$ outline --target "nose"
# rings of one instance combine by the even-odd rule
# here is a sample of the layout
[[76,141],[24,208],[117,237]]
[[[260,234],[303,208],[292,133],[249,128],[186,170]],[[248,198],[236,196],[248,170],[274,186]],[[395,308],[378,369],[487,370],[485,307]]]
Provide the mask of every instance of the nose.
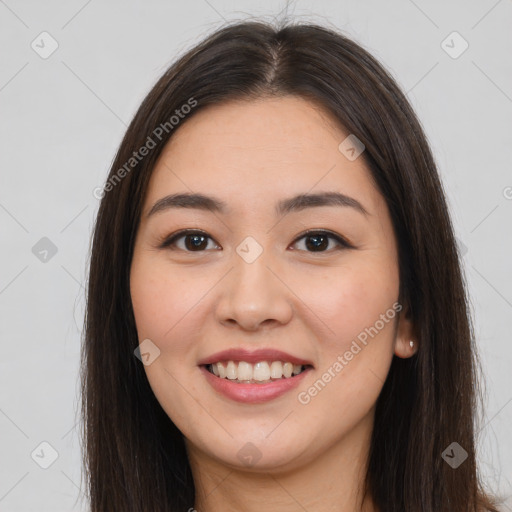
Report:
[[292,303],[293,294],[286,285],[282,275],[264,256],[265,252],[250,264],[235,254],[234,267],[225,278],[220,299],[217,304],[216,313],[217,320],[225,326],[230,328],[237,327],[244,330],[253,331],[287,324],[292,319],[293,309]]

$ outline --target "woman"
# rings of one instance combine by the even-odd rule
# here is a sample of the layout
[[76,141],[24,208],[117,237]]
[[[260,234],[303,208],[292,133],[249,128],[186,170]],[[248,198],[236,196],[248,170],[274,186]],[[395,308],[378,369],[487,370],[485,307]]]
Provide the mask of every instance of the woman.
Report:
[[251,22],[231,25],[213,34],[171,66],[146,97],[126,133],[104,188],[93,237],[82,367],[85,459],[92,511],[305,510],[458,512],[496,510],[493,500],[483,491],[476,468],[474,419],[478,395],[475,347],[453,230],[433,157],[417,118],[393,79],[373,57],[345,36],[315,25],[280,26]]

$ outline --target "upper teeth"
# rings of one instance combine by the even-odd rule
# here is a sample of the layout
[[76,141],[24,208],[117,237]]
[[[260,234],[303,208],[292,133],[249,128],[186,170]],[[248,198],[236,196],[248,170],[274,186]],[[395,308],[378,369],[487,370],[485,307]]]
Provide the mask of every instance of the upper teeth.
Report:
[[270,379],[278,379],[283,377],[288,378],[294,375],[301,373],[303,367],[299,364],[294,365],[290,362],[272,361],[269,365],[269,362],[265,361],[258,362],[254,365],[244,361],[237,362],[231,361],[221,362],[211,364],[211,369],[214,374],[221,378],[227,378],[231,380],[248,381],[254,380],[257,381],[267,381]]

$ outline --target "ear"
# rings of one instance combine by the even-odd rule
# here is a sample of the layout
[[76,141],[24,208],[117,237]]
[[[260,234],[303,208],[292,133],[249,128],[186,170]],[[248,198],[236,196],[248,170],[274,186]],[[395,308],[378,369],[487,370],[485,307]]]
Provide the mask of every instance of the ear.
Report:
[[[412,319],[411,311],[408,305],[399,312],[394,349],[394,354],[401,358],[408,358],[412,356],[417,352],[420,342],[416,334]],[[413,346],[411,347],[411,341],[413,341]]]

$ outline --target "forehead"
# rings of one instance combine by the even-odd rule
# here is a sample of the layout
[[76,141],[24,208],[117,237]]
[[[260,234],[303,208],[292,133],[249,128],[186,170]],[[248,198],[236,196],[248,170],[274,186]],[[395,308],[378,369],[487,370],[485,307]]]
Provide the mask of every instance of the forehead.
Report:
[[246,207],[258,207],[270,202],[274,205],[280,198],[312,192],[316,189],[336,191],[355,197],[371,209],[376,207],[379,198],[363,158],[351,161],[337,148],[349,134],[332,116],[318,105],[298,97],[286,96],[279,98],[262,99],[247,101],[236,101],[205,107],[180,126],[162,152],[153,171],[148,192],[145,210],[156,200],[165,194],[177,192],[198,192],[217,196]]

